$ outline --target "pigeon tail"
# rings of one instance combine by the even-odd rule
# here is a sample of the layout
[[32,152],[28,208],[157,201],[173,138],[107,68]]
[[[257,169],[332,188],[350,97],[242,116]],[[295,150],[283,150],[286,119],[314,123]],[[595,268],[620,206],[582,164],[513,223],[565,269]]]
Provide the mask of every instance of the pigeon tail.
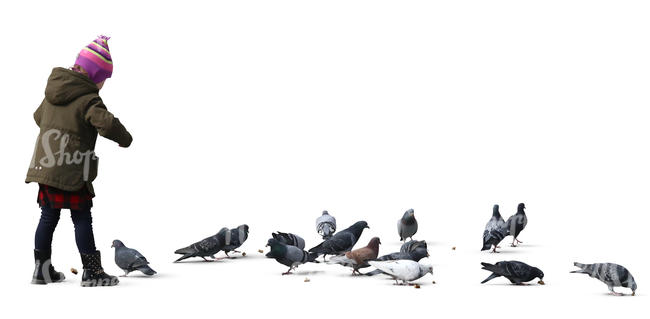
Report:
[[146,265],[138,268],[136,269],[138,270],[145,274],[145,275],[152,276],[158,273],[155,271],[147,265]]
[[193,246],[189,246],[184,248],[179,249],[174,252],[176,254],[184,254],[182,255],[189,254],[193,254],[197,252],[197,251]]
[[500,277],[501,276],[495,273],[492,274],[480,283],[483,284],[495,278]]
[[483,262],[481,262],[482,267],[483,265],[482,269],[497,273],[500,272],[500,269],[495,265]]
[[377,269],[366,273],[364,274],[367,276],[373,276],[378,275],[384,273],[381,270]]
[[571,271],[570,273],[588,274],[588,272],[584,269],[588,266],[582,263],[574,262],[574,266],[581,268],[579,270]]
[[321,254],[327,253],[326,252],[323,247],[323,243],[320,244],[308,250],[310,251],[307,252]]
[[319,256],[319,254],[314,252],[308,252],[308,256],[307,261],[308,262],[320,263],[316,260]]

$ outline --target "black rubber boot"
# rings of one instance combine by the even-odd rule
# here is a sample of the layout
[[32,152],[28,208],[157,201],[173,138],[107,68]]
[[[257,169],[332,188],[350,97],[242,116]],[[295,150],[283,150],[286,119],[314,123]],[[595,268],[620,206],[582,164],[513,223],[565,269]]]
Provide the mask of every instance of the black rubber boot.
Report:
[[101,265],[101,256],[99,251],[94,252],[96,253],[90,254],[81,254],[81,257],[84,270],[82,277],[81,287],[85,287],[106,286],[116,286],[119,282],[118,278],[114,276],[111,276],[105,273]]
[[59,282],[64,280],[65,278],[64,274],[55,270],[51,263],[51,250],[34,250],[35,268],[31,284],[45,284]]

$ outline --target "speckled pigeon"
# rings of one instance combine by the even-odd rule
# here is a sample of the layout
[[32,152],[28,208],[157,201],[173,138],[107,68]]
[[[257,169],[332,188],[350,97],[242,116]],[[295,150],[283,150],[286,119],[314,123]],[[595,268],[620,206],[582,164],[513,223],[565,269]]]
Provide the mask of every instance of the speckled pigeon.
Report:
[[223,249],[226,241],[226,235],[230,233],[229,229],[224,227],[216,234],[210,237],[206,238],[187,247],[176,250],[174,254],[179,254],[183,255],[178,259],[174,262],[178,262],[188,258],[195,257],[200,257],[207,261],[209,261],[204,257],[211,257],[212,259],[216,259],[214,255]]
[[499,210],[499,205],[493,205],[493,214],[491,218],[486,225],[483,235],[483,246],[481,250],[488,250],[493,247],[492,252],[497,253],[496,249],[499,248],[498,245],[503,239],[506,235],[507,231],[505,226],[507,225],[504,220],[501,216]]

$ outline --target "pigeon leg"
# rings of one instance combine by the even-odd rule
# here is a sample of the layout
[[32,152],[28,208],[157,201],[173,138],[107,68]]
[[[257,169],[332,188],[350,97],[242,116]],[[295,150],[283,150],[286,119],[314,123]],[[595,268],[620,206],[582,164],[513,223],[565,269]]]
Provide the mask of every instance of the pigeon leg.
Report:
[[518,242],[516,243],[524,243],[516,238],[514,239]]
[[201,256],[201,257],[204,261],[208,262],[211,260],[207,260],[205,257]]
[[492,253],[499,253],[499,252],[495,250],[500,247],[496,246],[494,246],[493,251],[492,249]]
[[625,294],[621,293],[618,293],[614,291],[614,287],[612,286],[608,286],[608,288],[611,294],[615,296],[622,296]]
[[281,274],[284,276],[285,275],[289,275],[293,273],[291,272],[294,268],[295,267],[290,267],[288,271]]
[[513,238],[513,241],[511,245],[509,246],[513,247],[517,247],[515,244],[515,242],[516,238]]
[[124,270],[124,275],[120,276],[121,277],[127,277],[127,276],[129,272],[130,271]]

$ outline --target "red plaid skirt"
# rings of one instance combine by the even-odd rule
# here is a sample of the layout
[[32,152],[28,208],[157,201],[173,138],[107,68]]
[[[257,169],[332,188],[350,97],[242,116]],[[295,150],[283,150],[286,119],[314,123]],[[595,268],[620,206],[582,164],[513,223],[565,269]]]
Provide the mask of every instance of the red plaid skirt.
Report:
[[81,190],[70,192],[71,191],[66,191],[43,184],[39,184],[39,192],[37,201],[41,207],[46,206],[56,209],[61,209],[82,210],[91,208],[93,204],[92,201],[93,195],[88,192],[87,187],[83,186]]

